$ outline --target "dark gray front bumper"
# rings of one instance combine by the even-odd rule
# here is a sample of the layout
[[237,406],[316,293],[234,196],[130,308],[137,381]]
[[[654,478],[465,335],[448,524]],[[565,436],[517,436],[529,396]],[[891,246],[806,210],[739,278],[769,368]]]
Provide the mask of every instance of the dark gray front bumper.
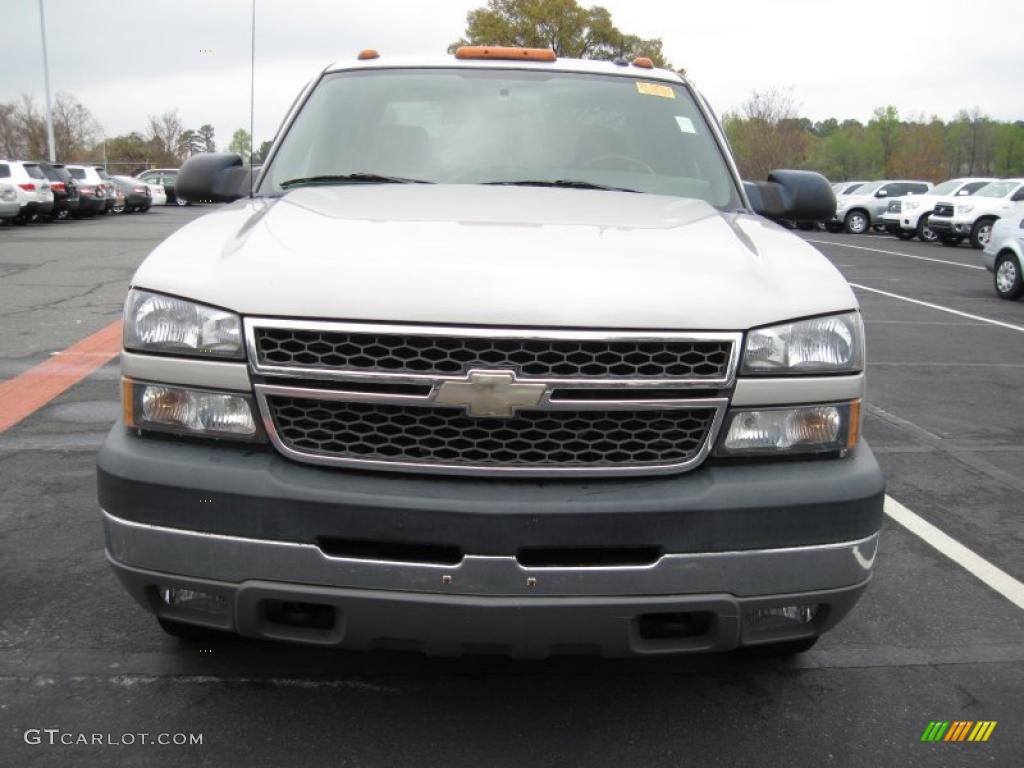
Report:
[[[344,471],[293,464],[269,451],[132,436],[117,424],[100,455],[98,473],[108,555],[120,579],[140,603],[164,618],[213,626],[251,636],[359,648],[412,648],[440,654],[485,650],[533,656],[581,649],[608,655],[714,650],[817,635],[835,624],[851,608],[871,577],[881,523],[884,480],[871,452],[864,443],[850,458],[765,464],[707,464],[695,472],[676,476],[595,481],[508,481]],[[620,565],[536,566],[519,557],[528,548],[647,547],[661,553],[652,562]],[[460,554],[450,564],[336,556],[323,545],[330,537],[422,545],[448,545]],[[331,629],[285,626],[270,619],[265,608],[274,601],[327,606],[337,618]],[[758,607],[815,604],[821,609],[810,623],[765,629],[756,627],[749,613]],[[647,636],[639,628],[652,616],[697,616],[707,623],[695,634],[667,639]],[[197,614],[158,597],[168,587],[193,589],[218,597],[221,608],[213,614]]]
[[690,473],[658,477],[593,480],[514,480],[405,475],[324,468],[290,462],[270,450],[162,439],[136,437],[115,424],[98,458],[99,506],[117,518],[138,523],[237,537],[312,544],[327,538],[455,547],[464,554],[510,556],[528,547],[647,547],[667,553],[697,553],[807,546],[861,540],[881,528],[884,478],[868,446],[863,442],[852,457],[841,459],[739,464],[707,464]]
[[[130,567],[110,558],[119,580],[138,602],[161,618],[235,632],[249,637],[364,650],[412,650],[434,655],[460,655],[466,653],[497,653],[528,658],[579,652],[614,657],[646,654],[721,651],[818,636],[839,622],[853,607],[871,577],[846,587],[744,598],[724,592],[666,595],[488,595],[333,587],[251,579],[238,584],[156,572]],[[330,626],[314,627],[282,623],[267,606],[284,603],[330,610]],[[168,587],[193,590],[212,596],[222,608],[216,612],[199,612],[166,604],[159,593]],[[807,623],[785,622],[761,627],[754,615],[759,608],[814,604],[818,613]],[[691,623],[691,628],[680,635],[662,636],[648,627],[665,621]],[[346,564],[338,564],[339,572],[347,571]]]

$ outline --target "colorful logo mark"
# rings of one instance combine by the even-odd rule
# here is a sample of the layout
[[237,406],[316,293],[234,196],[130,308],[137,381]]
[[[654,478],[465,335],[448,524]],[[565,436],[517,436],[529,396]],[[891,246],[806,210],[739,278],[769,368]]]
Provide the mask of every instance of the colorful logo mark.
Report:
[[928,724],[921,737],[921,742],[952,741],[960,742],[965,741],[988,741],[998,721],[933,721]]

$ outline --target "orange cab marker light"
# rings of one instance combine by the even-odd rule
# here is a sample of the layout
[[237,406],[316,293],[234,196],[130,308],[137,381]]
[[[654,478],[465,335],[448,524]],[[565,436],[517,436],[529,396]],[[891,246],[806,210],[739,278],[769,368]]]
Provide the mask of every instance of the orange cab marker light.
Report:
[[549,62],[555,61],[557,57],[554,50],[549,48],[530,48],[503,46],[461,46],[456,51],[454,56],[458,59],[500,59],[545,61]]
[[378,51],[374,49],[364,49],[359,52],[357,58],[360,60],[367,60],[379,58],[380,55]]
[[647,57],[637,57],[632,62],[634,66],[650,69],[654,67],[653,61]]

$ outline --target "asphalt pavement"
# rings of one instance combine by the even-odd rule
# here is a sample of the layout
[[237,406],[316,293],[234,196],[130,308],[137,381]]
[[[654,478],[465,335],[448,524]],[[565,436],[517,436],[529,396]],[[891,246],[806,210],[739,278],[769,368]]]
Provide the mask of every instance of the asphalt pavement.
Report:
[[[807,654],[785,661],[741,654],[619,661],[585,658],[520,661],[498,658],[430,659],[412,655],[340,652],[229,638],[196,647],[170,638],[122,592],[105,562],[94,475],[95,453],[118,410],[116,362],[108,364],[0,435],[0,766],[486,765],[491,766],[1020,766],[1024,752],[1024,611],[958,561],[890,518],[886,522],[874,582],[851,616]],[[1024,580],[1024,305],[998,300],[977,251],[868,236],[804,233],[857,287],[868,333],[869,391],[864,432],[889,477],[889,496],[1011,579]],[[204,210],[165,207],[144,214],[0,229],[0,382],[10,379],[117,319],[132,271],[155,243]],[[986,743],[921,743],[922,731],[933,720],[993,720],[999,723]],[[202,744],[142,744],[142,733],[198,735]],[[122,742],[62,745],[60,734]],[[44,729],[60,729],[54,746]]]

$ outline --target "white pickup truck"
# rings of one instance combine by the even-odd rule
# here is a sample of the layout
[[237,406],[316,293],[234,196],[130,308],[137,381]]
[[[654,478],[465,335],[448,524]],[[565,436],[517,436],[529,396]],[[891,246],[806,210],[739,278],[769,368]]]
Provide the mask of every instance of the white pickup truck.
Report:
[[763,183],[742,183],[714,115],[689,82],[640,58],[632,63],[565,60],[546,49],[467,48],[438,59],[388,59],[371,52],[324,69],[296,99],[251,190],[238,155],[198,154],[182,167],[175,186],[182,200],[235,201],[182,227],[154,250],[134,275],[125,308],[122,414],[98,458],[98,485],[108,556],[124,587],[174,635],[210,630],[354,649],[397,648],[440,654],[495,652],[526,656],[586,652],[621,656],[757,647],[788,653],[805,649],[847,614],[870,581],[882,518],[884,476],[860,433],[865,364],[862,320],[850,285],[815,248],[766,218],[825,220],[836,205],[827,181],[817,174],[777,170]]
[[935,204],[929,225],[943,245],[958,246],[966,237],[974,248],[984,249],[990,241],[994,224],[1017,204],[1024,201],[1024,179],[1018,178],[992,181],[979,189],[967,200],[948,198],[944,201]]
[[926,194],[903,197],[890,200],[883,219],[887,232],[907,241],[917,236],[922,242],[935,242],[938,238],[929,225],[929,219],[936,205],[946,199],[959,199],[970,196],[995,179],[988,178],[961,178],[946,181],[938,185]]

